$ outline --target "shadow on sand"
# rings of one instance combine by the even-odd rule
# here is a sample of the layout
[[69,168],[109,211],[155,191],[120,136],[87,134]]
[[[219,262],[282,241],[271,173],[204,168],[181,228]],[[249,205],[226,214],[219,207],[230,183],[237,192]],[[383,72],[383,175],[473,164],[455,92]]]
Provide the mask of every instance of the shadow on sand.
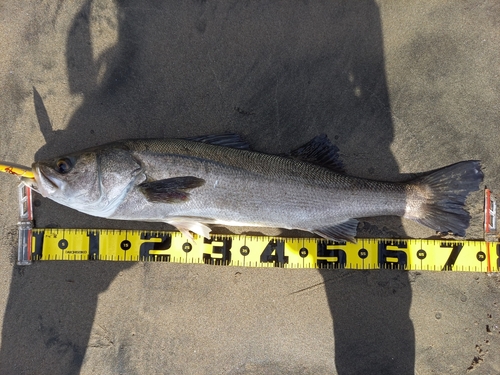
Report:
[[[88,0],[76,14],[68,36],[66,50],[69,85],[73,93],[83,95],[84,101],[63,131],[54,132],[40,98],[35,91],[35,106],[46,144],[37,154],[38,159],[119,139],[145,137],[177,137],[226,132],[240,133],[258,150],[273,153],[285,152],[325,132],[345,156],[344,162],[350,174],[377,179],[397,178],[398,167],[390,150],[393,133],[385,76],[382,32],[378,7],[374,1],[299,2],[288,4],[235,1],[217,2],[196,1],[180,3],[141,0],[109,2],[109,8],[98,8]],[[24,268],[14,267],[9,299],[3,325],[0,364],[0,373],[41,373],[78,374],[85,356],[99,295],[128,264],[90,263],[43,263]],[[334,325],[336,369],[339,374],[413,374],[415,351],[413,326],[409,316],[411,290],[407,273],[400,272],[322,271]],[[135,228],[137,223],[113,223],[86,217],[42,199],[38,208],[38,226],[62,225],[60,217],[75,218],[70,226]],[[107,23],[117,34],[116,42],[96,56],[91,37],[92,22]],[[365,235],[382,235],[375,225]],[[116,24],[108,17],[116,13]],[[29,362],[14,359],[29,358]]]

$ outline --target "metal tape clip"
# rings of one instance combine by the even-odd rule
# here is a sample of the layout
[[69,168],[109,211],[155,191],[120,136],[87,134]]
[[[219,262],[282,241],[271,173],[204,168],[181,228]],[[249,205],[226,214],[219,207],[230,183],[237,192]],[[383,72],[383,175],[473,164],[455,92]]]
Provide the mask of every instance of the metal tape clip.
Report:
[[18,187],[19,204],[19,208],[18,237],[18,250],[17,265],[31,265],[31,252],[33,220],[32,199],[32,193],[31,188],[27,186],[23,181]]

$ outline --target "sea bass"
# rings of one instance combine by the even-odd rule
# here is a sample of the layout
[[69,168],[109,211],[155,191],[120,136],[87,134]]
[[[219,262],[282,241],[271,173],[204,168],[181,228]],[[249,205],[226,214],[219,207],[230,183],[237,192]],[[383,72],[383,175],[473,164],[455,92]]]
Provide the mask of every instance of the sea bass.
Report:
[[206,224],[269,227],[306,230],[328,239],[354,241],[358,222],[356,218],[390,215],[401,216],[415,221],[442,233],[449,233],[464,236],[471,217],[464,207],[467,194],[478,189],[483,177],[479,161],[465,161],[422,174],[406,182],[384,182],[352,177],[343,173],[337,149],[324,134],[286,155],[270,155],[249,150],[249,146],[236,135],[219,135],[184,139],[135,139],[116,142],[32,164],[35,180],[34,188],[43,195],[61,204],[91,215],[112,219],[164,222],[174,226],[189,237],[191,232],[208,238],[211,230]]

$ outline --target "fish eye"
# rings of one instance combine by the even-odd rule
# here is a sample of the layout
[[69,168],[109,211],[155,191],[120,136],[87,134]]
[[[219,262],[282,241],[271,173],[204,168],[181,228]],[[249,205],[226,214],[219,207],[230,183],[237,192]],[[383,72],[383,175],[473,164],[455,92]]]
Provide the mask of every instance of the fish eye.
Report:
[[72,161],[68,158],[61,158],[63,159],[59,159],[56,164],[56,171],[62,174],[68,173],[73,167],[73,165]]

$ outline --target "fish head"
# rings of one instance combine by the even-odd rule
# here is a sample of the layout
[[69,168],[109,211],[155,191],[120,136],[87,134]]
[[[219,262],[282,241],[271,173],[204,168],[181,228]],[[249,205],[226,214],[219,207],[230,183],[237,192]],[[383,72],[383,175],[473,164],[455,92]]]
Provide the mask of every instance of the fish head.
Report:
[[141,165],[127,148],[118,144],[84,150],[77,153],[72,153],[52,159],[33,163],[33,168],[36,184],[36,190],[43,196],[63,205],[94,216],[106,217],[113,213],[136,182],[140,183],[145,179]]

